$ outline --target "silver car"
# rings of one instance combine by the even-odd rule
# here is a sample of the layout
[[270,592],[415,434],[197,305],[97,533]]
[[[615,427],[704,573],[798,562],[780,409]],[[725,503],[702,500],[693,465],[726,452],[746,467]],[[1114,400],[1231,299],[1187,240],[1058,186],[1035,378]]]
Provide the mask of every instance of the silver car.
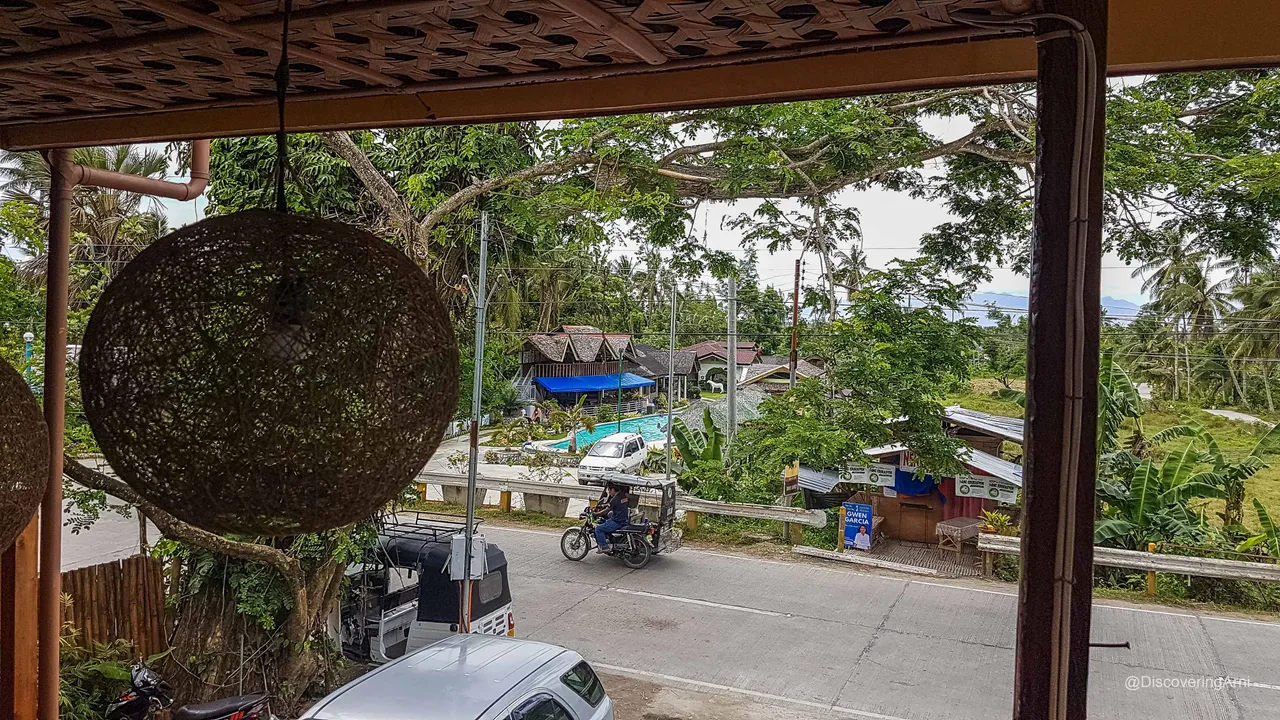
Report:
[[588,663],[574,651],[540,642],[495,636],[456,634],[388,663],[333,692],[307,710],[301,717],[319,720],[613,720],[613,706],[600,681]]

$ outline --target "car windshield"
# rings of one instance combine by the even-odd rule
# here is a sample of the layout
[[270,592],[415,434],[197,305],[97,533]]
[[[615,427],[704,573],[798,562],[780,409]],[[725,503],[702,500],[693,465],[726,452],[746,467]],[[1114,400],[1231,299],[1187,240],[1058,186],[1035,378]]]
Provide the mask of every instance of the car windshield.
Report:
[[589,453],[590,456],[612,458],[619,458],[623,456],[623,444],[619,442],[605,441],[600,441],[593,445]]

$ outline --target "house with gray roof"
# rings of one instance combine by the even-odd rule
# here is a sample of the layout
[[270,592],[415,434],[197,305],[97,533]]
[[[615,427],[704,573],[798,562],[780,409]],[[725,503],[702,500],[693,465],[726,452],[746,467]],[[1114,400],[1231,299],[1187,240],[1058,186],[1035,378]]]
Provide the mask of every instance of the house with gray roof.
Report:
[[[654,379],[657,384],[657,392],[664,393],[674,404],[690,398],[690,388],[697,388],[700,364],[694,352],[686,350],[677,350],[673,352],[646,344],[634,343],[635,358],[640,367],[636,374]],[[674,390],[668,387],[668,357],[673,361],[672,376]]]
[[638,412],[653,404],[657,390],[656,378],[640,361],[640,357],[631,335],[623,333],[607,333],[593,326],[581,325],[564,325],[558,331],[528,334],[522,349],[520,370],[514,382],[523,401],[530,403],[552,399],[563,405],[572,405],[585,395],[584,407],[591,413],[597,412],[602,404],[617,407],[620,393],[623,412]]

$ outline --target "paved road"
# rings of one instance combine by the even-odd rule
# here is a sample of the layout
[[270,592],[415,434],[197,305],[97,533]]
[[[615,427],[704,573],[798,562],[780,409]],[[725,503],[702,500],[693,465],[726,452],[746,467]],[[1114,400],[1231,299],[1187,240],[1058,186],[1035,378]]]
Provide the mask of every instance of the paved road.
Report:
[[[62,531],[62,558],[61,566],[64,571],[129,557],[139,552],[139,529],[136,516],[124,517],[116,512],[105,509],[89,530],[74,534],[71,527],[64,524]],[[154,543],[162,536],[157,528],[148,522],[148,541]]]
[[[870,575],[828,565],[767,561],[688,549],[657,558],[645,569],[632,572],[615,559],[592,555],[577,564],[560,556],[557,535],[540,531],[487,527],[485,533],[508,553],[519,635],[575,648],[606,672],[686,693],[722,695],[725,701],[777,706],[776,718],[852,717],[879,720],[985,720],[1011,716],[1016,605],[1007,585],[993,584],[987,589]],[[1091,719],[1174,718],[1193,720],[1259,720],[1280,718],[1280,624],[1115,606],[1095,606],[1094,641],[1131,641],[1133,649],[1095,649],[1091,665],[1090,714]],[[1219,683],[1219,677],[1249,678],[1251,687],[1125,688],[1130,677],[1136,682]],[[626,713],[622,717],[683,717],[678,714]]]

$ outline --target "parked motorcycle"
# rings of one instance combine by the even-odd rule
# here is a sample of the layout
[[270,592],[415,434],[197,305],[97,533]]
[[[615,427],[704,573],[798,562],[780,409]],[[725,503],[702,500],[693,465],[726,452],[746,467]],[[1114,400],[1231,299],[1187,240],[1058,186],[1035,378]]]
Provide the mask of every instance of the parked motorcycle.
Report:
[[[169,707],[173,702],[172,689],[166,681],[144,663],[140,662],[131,667],[131,687],[121,695],[118,701],[107,707],[106,720],[151,720],[155,713]],[[207,703],[185,706],[173,712],[171,716],[172,720],[274,720],[267,707],[266,695],[257,694],[225,698]]]

